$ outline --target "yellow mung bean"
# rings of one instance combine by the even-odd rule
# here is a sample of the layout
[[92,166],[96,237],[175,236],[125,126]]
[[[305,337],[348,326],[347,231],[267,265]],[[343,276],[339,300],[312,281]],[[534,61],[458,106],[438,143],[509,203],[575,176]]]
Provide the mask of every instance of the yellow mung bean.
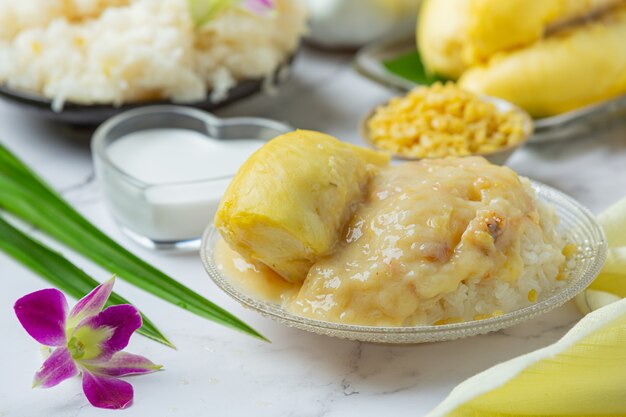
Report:
[[500,112],[494,104],[483,100],[474,94],[459,88],[453,83],[442,84],[437,83],[430,87],[420,87],[413,90],[404,97],[393,98],[387,105],[378,107],[367,123],[370,138],[377,147],[408,157],[420,158],[468,155],[493,152],[519,143],[524,137],[524,117],[514,111]]

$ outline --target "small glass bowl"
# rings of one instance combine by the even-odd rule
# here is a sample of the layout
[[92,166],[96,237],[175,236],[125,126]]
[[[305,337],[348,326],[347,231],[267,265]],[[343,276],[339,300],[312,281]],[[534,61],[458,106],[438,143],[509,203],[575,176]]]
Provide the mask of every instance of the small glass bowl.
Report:
[[[520,108],[509,102],[498,98],[484,95],[479,97],[484,101],[494,104],[497,110],[502,113],[512,111],[521,116],[523,122],[522,131],[522,138],[516,143],[490,152],[482,153],[476,153],[469,156],[482,156],[490,162],[497,165],[504,165],[517,149],[523,146],[533,134],[534,128],[533,121],[529,114]],[[359,129],[361,136],[369,146],[379,151],[388,152],[374,144],[369,135],[368,122],[371,117],[375,114],[377,108],[373,108],[361,121],[359,125]],[[405,156],[401,154],[391,153],[394,159],[401,160],[419,160],[420,158]]]
[[[96,175],[102,187],[107,207],[124,233],[142,246],[153,249],[181,251],[199,250],[202,233],[212,220],[221,196],[239,167],[234,166],[230,175],[193,181],[184,181],[149,184],[129,174],[109,158],[107,150],[112,143],[131,133],[145,130],[167,128],[186,129],[201,133],[211,140],[257,139],[266,141],[293,130],[290,126],[273,120],[248,117],[221,119],[207,112],[183,106],[166,105],[142,107],[114,116],[99,127],[94,134],[91,143]],[[198,201],[197,196],[202,196]]]
[[546,294],[533,305],[503,315],[482,320],[434,326],[388,327],[361,326],[319,321],[295,315],[284,310],[280,305],[258,300],[234,287],[230,282],[218,269],[215,263],[213,248],[221,237],[213,225],[206,230],[200,253],[205,269],[212,280],[225,292],[243,305],[288,326],[323,335],[367,342],[400,344],[445,341],[487,333],[509,327],[537,316],[562,305],[588,286],[599,273],[606,259],[607,243],[602,229],[589,211],[572,198],[548,186],[533,181],[533,187],[541,200],[554,206],[560,219],[559,230],[568,243],[574,243],[578,249],[575,259],[575,266],[565,270],[569,275],[567,285]]

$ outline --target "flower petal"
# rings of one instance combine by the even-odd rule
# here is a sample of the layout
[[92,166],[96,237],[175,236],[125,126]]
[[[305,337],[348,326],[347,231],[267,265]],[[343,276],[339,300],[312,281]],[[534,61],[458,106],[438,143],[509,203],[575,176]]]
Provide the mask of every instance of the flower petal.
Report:
[[115,282],[115,277],[113,277],[97,287],[79,301],[72,309],[68,318],[68,326],[73,327],[78,324],[84,319],[91,316],[94,316],[101,312],[111,293]]
[[123,409],[128,407],[132,404],[133,396],[133,389],[130,383],[111,377],[101,376],[95,375],[83,369],[83,390],[87,398],[92,405],[99,408],[112,409]]
[[155,372],[161,369],[163,365],[156,365],[148,359],[142,356],[124,352],[117,352],[110,360],[103,362],[91,364],[86,363],[82,364],[87,367],[89,371],[99,375],[115,377],[145,374]]
[[17,300],[14,306],[14,310],[18,319],[28,334],[41,344],[49,346],[61,346],[66,343],[65,324],[68,306],[64,295],[58,289],[43,289],[29,294]]
[[40,387],[47,388],[52,387],[78,374],[78,370],[67,348],[61,347],[54,350],[50,356],[46,360],[36,374],[33,383],[33,387]]
[[97,315],[83,320],[76,329],[71,339],[76,338],[77,344],[85,347],[87,354],[81,357],[82,360],[89,361],[89,360],[100,361],[106,360],[112,357],[114,353],[119,352],[127,346],[131,336],[142,324],[141,316],[136,308],[130,305],[116,305],[107,308]]
[[264,14],[273,11],[275,5],[273,0],[245,0],[241,3],[244,7],[253,12],[259,14]]

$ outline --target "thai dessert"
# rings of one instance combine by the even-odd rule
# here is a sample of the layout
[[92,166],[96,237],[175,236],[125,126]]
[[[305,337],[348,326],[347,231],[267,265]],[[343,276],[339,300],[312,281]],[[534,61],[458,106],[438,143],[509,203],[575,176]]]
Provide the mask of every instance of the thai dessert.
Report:
[[457,81],[461,87],[477,93],[499,97],[518,105],[536,117],[550,116],[626,94],[626,49],[623,44],[626,37],[626,0],[551,0],[539,1],[517,0],[506,1],[490,0],[426,0],[421,10],[417,33],[418,45],[423,61],[428,71]]
[[429,87],[417,87],[404,97],[395,97],[386,104],[377,108],[367,122],[367,137],[378,148],[409,158],[427,158],[451,156],[466,156],[474,154],[488,154],[517,145],[528,136],[532,128],[530,118],[517,108],[502,112],[494,103],[485,100],[448,82],[444,85],[437,83]]
[[[227,191],[216,218],[216,225],[231,249],[218,249],[216,262],[233,283],[258,294],[268,294],[292,313],[324,321],[374,326],[435,325],[487,318],[512,311],[536,302],[543,295],[565,284],[565,253],[571,254],[557,231],[558,220],[553,209],[537,199],[529,181],[508,168],[493,165],[479,157],[432,159],[389,166],[384,158],[358,152],[348,144],[338,161],[324,149],[336,140],[316,132],[298,131],[271,141],[244,165]],[[344,165],[348,148],[363,160]]]
[[165,99],[181,102],[201,101],[210,93],[215,101],[225,98],[227,91],[241,81],[252,79],[271,79],[274,74],[293,54],[306,28],[306,9],[301,0],[273,0],[270,10],[259,10],[248,6],[262,1],[209,2],[214,8],[203,13],[196,0],[0,0],[0,83],[14,89],[32,92],[53,100],[53,109],[60,110],[66,101],[84,104],[120,104],[130,102]]

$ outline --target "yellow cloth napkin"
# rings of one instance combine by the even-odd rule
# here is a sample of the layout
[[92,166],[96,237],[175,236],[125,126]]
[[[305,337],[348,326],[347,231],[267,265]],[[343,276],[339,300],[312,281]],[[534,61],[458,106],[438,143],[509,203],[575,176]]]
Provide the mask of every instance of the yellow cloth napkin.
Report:
[[626,416],[626,300],[622,299],[626,294],[626,198],[599,215],[599,221],[604,228],[608,239],[609,252],[606,264],[601,273],[587,291],[577,297],[577,303],[584,313],[592,312],[584,318],[557,343],[495,366],[467,380],[455,388],[447,398],[426,417],[516,417],[520,416],[549,417],[589,417]]
[[592,312],[584,318],[557,343],[495,366],[467,380],[455,388],[444,402],[426,417],[509,417],[526,416],[557,417],[572,416],[583,417],[626,416],[626,299]]
[[626,296],[626,197],[598,216],[599,223],[603,226],[607,239],[609,248],[606,262],[601,273],[585,292],[580,294],[575,300],[583,313],[587,313]]

